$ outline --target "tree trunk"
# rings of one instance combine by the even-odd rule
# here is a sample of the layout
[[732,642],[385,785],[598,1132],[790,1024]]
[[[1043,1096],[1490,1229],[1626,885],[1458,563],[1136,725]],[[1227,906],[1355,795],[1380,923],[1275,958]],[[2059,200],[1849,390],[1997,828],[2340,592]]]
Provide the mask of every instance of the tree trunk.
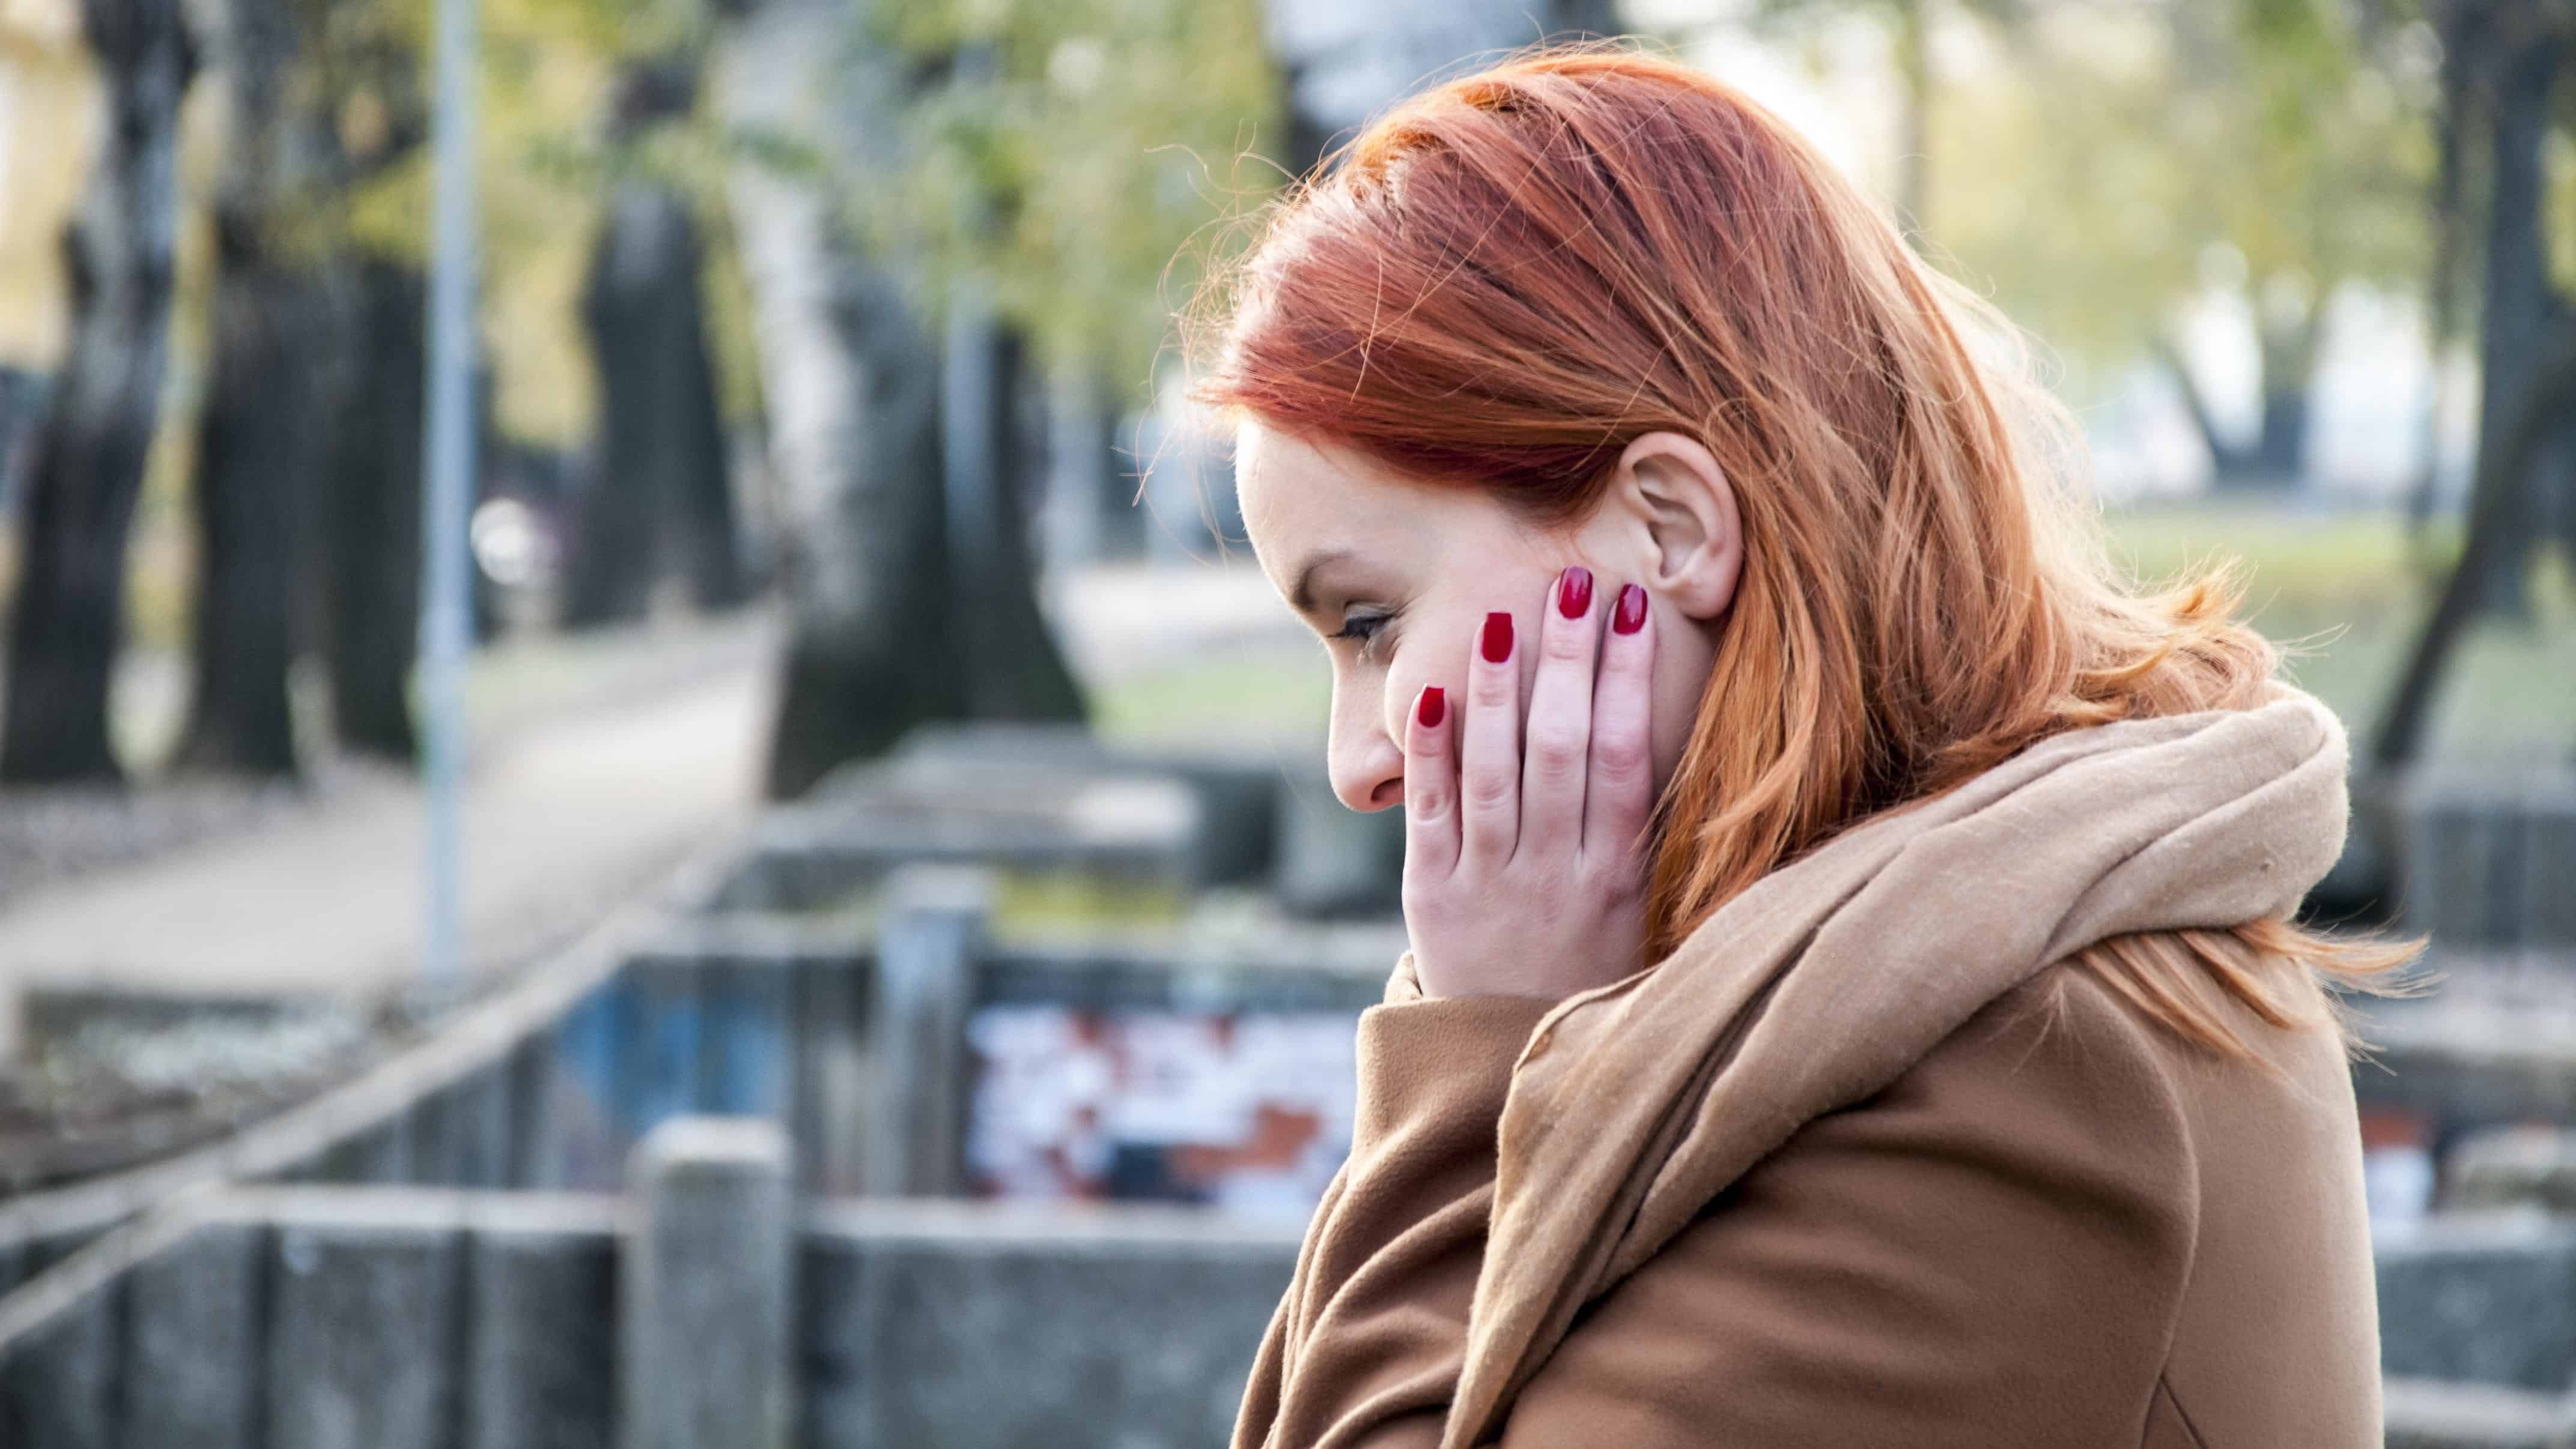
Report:
[[336,408],[323,388],[320,361],[330,302],[315,261],[281,255],[279,234],[307,164],[285,96],[298,48],[294,19],[283,0],[230,0],[220,69],[232,99],[226,168],[214,209],[217,253],[209,394],[200,416],[194,500],[199,545],[193,621],[194,697],[175,765],[193,770],[289,777],[297,768],[289,683],[296,642],[296,603],[309,552],[303,535]]
[[844,255],[851,291],[846,317],[862,386],[859,451],[837,469],[840,494],[823,498],[791,484],[794,501],[817,506],[791,520],[789,571],[793,626],[768,775],[772,796],[793,797],[841,762],[882,754],[918,723],[966,717],[960,652],[945,599],[947,549],[939,501],[938,371],[935,355],[898,284]]
[[176,768],[289,777],[297,768],[289,688],[298,582],[310,554],[303,535],[333,413],[312,369],[326,300],[312,280],[221,240],[210,392],[200,422],[195,507],[199,545],[194,614],[194,697]]
[[1024,338],[995,319],[980,290],[968,284],[952,306],[942,405],[950,571],[947,594],[952,615],[959,620],[968,714],[971,718],[1034,721],[1080,721],[1088,717],[1083,695],[1061,655],[1037,601],[1035,561],[1028,543],[1031,451],[1022,421],[1029,379]]
[[2495,413],[2503,419],[2492,446],[2481,448],[2471,498],[2473,507],[2464,551],[2410,655],[2372,745],[2372,759],[2385,772],[2402,768],[2419,754],[2432,704],[2450,655],[2478,609],[2478,596],[2501,558],[2528,541],[2509,536],[2530,513],[2529,496],[2545,475],[2543,464],[2550,442],[2564,435],[2564,418],[2576,404],[2576,322],[2561,321],[2554,335],[2536,339],[2530,364],[2517,394],[2496,401]]
[[2159,334],[2151,344],[2154,355],[2175,385],[2186,410],[2211,459],[2213,489],[2223,490],[2251,466],[2244,449],[2227,437],[2179,346],[2170,338]]
[[110,741],[108,711],[109,674],[122,639],[125,547],[156,419],[165,365],[177,200],[175,180],[178,112],[196,61],[179,0],[82,0],[83,31],[97,59],[108,111],[101,149],[80,208],[64,239],[70,285],[71,341],[31,465],[22,542],[22,576],[10,624],[6,721],[0,721],[0,781],[25,782],[121,779]]
[[746,602],[755,594],[737,499],[732,445],[724,424],[712,348],[707,337],[701,267],[693,230],[689,284],[680,300],[686,313],[678,355],[680,375],[674,383],[675,399],[688,408],[686,426],[675,429],[674,450],[696,459],[677,473],[679,488],[670,522],[694,603],[703,610],[726,610]]
[[[2569,312],[2550,278],[2543,224],[2546,195],[2542,150],[2550,126],[2552,92],[2566,43],[2550,33],[2498,48],[2498,68],[2494,74],[2492,197],[2488,226],[2481,364],[2483,377],[2478,436],[2480,458],[2503,447],[2539,363],[2542,347]],[[2501,507],[2495,545],[2482,560],[2472,609],[2518,619],[2530,617],[2529,576],[2536,502],[2517,479],[2499,499],[2472,497],[2472,514]],[[2480,466],[2479,487],[2499,476]]]
[[2244,488],[2268,491],[2292,491],[2304,482],[2311,412],[2310,396],[2333,283],[2329,280],[2319,286],[2312,301],[2297,317],[2275,324],[2257,323],[2263,401],[2249,472],[2239,481]]
[[344,749],[408,762],[417,750],[407,691],[416,651],[419,611],[426,299],[422,275],[409,266],[370,257],[346,268],[344,322],[334,355],[348,382],[320,511],[325,537],[322,558],[327,605],[324,641],[335,734]]
[[2405,512],[2409,546],[2419,572],[2430,582],[2424,535],[2436,502],[2444,426],[2450,414],[2452,390],[2445,361],[2460,327],[2461,262],[2466,249],[2468,140],[2483,93],[2478,58],[2485,39],[2484,10],[2455,5],[2434,7],[2433,16],[2441,46],[2440,95],[2437,113],[2437,166],[2431,196],[2433,246],[2426,279],[2426,353],[2433,367],[2428,402],[2420,433],[2417,474],[2407,496]]
[[14,514],[32,443],[41,426],[49,383],[47,375],[0,363],[0,516]]
[[643,617],[655,583],[671,563],[685,567],[695,599],[712,608],[739,602],[744,591],[727,456],[706,335],[700,282],[702,253],[685,199],[659,182],[626,181],[615,188],[594,256],[584,299],[584,315],[601,381],[601,434],[590,484],[581,504],[564,611],[565,623],[578,627]]
[[[866,260],[833,221],[834,200],[816,178],[783,174],[752,161],[734,170],[730,187],[736,234],[751,290],[780,496],[791,631],[767,776],[772,796],[795,796],[843,761],[879,754],[920,722],[960,717],[964,697],[945,603],[946,553],[941,514],[936,357],[896,278]],[[724,55],[731,123],[738,128],[791,128],[809,91],[834,96],[838,133],[812,137],[828,151],[886,143],[891,77],[866,57],[847,59],[847,13],[835,0],[770,0],[739,6]]]

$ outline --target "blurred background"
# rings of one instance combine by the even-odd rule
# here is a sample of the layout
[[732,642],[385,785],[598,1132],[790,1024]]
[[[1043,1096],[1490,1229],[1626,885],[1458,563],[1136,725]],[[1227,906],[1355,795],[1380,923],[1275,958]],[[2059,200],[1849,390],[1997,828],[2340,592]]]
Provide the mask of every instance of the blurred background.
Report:
[[[1251,210],[1390,100],[1545,36],[1633,34],[1740,86],[1822,146],[1937,264],[2032,330],[2093,445],[2093,483],[2124,564],[2149,581],[2231,554],[2250,565],[2254,619],[2353,731],[2355,828],[2309,917],[2434,935],[2438,990],[2370,1008],[2383,1059],[2359,1068],[2395,1425],[2414,1443],[2559,1443],[2576,1428],[2576,853],[2576,85],[2576,2],[2491,0],[481,0],[471,92],[476,242],[453,961],[435,954],[426,745],[441,701],[424,670],[435,0],[0,0],[0,1193],[0,1445],[604,1443],[691,1402],[737,1424],[788,1411],[810,1444],[1201,1443],[1220,1438],[1305,1215],[1348,1145],[1351,1025],[1400,949],[1400,819],[1343,811],[1322,774],[1329,668],[1244,545],[1223,436],[1182,400],[1172,316]],[[745,1368],[692,1364],[709,1337],[752,1344]],[[2444,1438],[2511,1419],[2534,1438]]]

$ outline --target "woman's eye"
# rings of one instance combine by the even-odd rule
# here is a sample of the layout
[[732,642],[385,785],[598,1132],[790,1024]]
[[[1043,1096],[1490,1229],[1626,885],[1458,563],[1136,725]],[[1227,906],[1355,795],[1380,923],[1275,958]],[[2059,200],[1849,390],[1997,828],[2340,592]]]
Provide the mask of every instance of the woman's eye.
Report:
[[1352,640],[1358,642],[1360,658],[1370,658],[1372,641],[1379,637],[1390,616],[1382,615],[1354,615],[1346,617],[1342,630],[1329,637],[1339,640]]

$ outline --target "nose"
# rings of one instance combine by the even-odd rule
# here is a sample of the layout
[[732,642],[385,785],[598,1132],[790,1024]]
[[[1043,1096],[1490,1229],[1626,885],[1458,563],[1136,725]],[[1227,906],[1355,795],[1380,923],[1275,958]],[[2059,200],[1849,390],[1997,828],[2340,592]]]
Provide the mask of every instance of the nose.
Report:
[[1402,774],[1404,761],[1401,750],[1382,728],[1369,724],[1346,729],[1336,726],[1328,743],[1328,774],[1336,797],[1348,808],[1359,813],[1371,813],[1401,804],[1404,796]]

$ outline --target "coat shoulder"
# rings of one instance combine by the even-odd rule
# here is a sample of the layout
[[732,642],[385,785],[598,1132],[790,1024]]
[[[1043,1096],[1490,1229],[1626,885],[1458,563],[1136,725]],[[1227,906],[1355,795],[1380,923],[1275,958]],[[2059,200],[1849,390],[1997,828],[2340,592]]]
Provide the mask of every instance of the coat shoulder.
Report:
[[1881,1445],[1944,1449],[2044,1443],[2075,1449],[2136,1449],[2163,1367],[2192,1260],[2197,1221],[2190,1131],[2159,1050],[2114,1000],[2053,966],[1981,1010],[1882,1090],[1804,1123],[1595,1307],[1521,1399],[1507,1443]]

